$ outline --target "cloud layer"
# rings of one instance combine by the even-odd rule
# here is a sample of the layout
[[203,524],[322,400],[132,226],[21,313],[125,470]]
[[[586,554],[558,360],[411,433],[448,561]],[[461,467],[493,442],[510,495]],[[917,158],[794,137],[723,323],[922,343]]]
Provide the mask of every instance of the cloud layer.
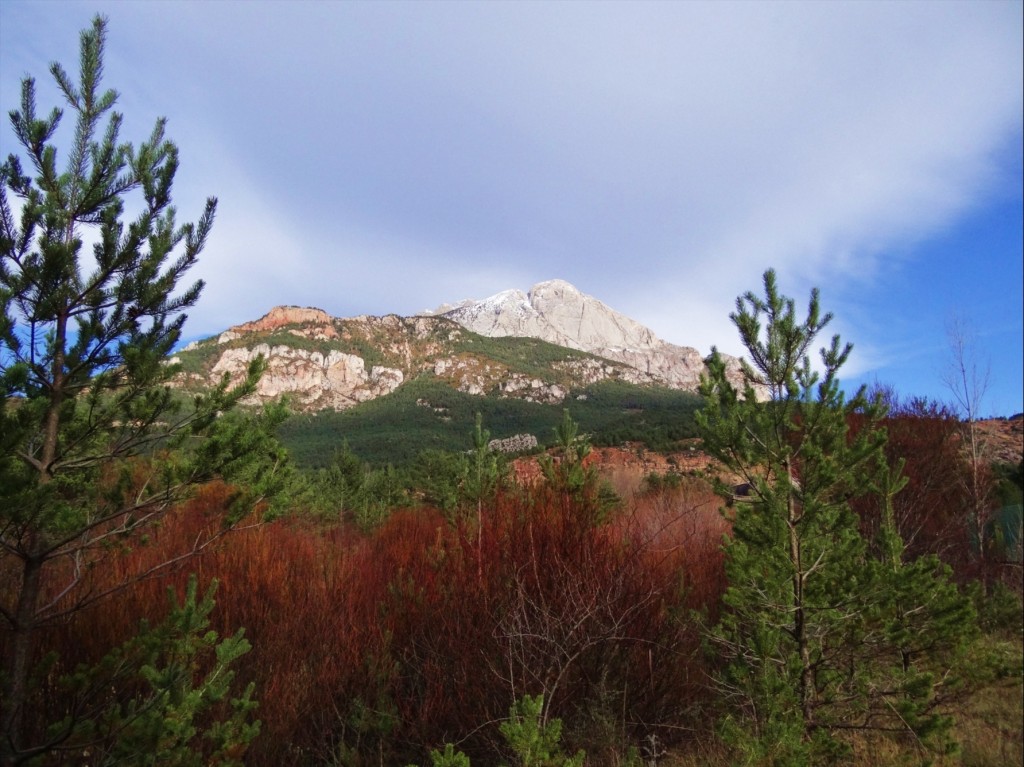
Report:
[[[292,3],[99,3],[112,20],[108,77],[121,89],[126,115],[140,115],[138,136],[155,114],[167,113],[182,150],[181,214],[196,214],[206,193],[221,197],[220,221],[201,269],[210,286],[192,318],[192,331],[203,334],[258,315],[277,302],[318,305],[335,314],[416,310],[559,276],[647,324],[671,342],[736,351],[726,316],[737,293],[757,287],[764,267],[775,266],[792,295],[805,295],[810,284],[834,285],[838,304],[852,304],[890,277],[916,245],[994,200],[1018,194],[1022,103],[1021,3]],[[10,109],[10,78],[54,56],[73,62],[74,30],[85,25],[96,4],[64,4],[56,26],[54,5],[4,3],[3,106]],[[887,353],[882,340],[868,337],[859,365],[864,369]]]

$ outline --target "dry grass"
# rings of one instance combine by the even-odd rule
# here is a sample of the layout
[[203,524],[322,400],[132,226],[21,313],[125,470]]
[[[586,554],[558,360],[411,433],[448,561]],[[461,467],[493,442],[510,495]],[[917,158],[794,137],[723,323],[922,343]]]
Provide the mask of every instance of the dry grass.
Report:
[[980,691],[972,698],[965,713],[957,723],[956,732],[961,744],[961,752],[954,764],[970,767],[1011,767],[1024,765],[1024,687],[1018,678],[1015,683],[993,686]]

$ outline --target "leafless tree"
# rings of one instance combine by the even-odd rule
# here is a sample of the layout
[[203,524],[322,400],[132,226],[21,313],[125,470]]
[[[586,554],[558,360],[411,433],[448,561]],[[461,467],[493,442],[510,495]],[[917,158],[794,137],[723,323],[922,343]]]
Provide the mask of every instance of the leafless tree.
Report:
[[986,532],[991,504],[992,484],[984,443],[979,425],[983,404],[987,395],[990,382],[990,362],[981,353],[977,334],[972,325],[960,315],[953,315],[947,323],[947,333],[950,351],[950,362],[943,376],[943,382],[953,397],[953,406],[961,417],[963,446],[967,469],[964,479],[969,500],[968,523],[977,542],[976,555],[982,571],[982,581],[986,580],[987,543]]

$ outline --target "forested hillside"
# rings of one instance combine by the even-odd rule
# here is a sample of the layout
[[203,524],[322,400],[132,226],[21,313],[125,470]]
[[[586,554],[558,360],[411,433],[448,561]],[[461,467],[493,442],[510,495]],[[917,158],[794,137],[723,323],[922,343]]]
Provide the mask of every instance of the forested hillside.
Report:
[[699,396],[679,391],[607,381],[571,393],[563,405],[551,405],[509,398],[481,397],[461,392],[427,374],[409,382],[391,394],[342,412],[332,411],[294,415],[283,423],[278,434],[299,466],[310,468],[326,466],[333,452],[345,444],[362,459],[375,466],[406,464],[425,449],[455,451],[467,449],[467,438],[478,412],[482,415],[493,438],[500,439],[531,434],[542,447],[550,443],[553,430],[566,409],[595,444],[612,445],[636,441],[654,449],[673,449],[682,440],[696,436],[695,412],[700,403]]

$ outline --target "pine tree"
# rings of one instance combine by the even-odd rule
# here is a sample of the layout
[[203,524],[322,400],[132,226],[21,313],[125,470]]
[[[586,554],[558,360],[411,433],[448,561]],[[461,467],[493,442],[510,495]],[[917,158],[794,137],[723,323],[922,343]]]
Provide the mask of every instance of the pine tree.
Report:
[[475,507],[478,527],[482,527],[482,516],[484,502],[492,498],[505,481],[507,467],[503,464],[500,453],[490,448],[490,432],[483,427],[482,415],[478,411],[475,418],[474,429],[472,433],[472,449],[469,454],[469,459],[463,484],[463,492],[467,501]]
[[586,464],[585,459],[590,455],[592,448],[589,437],[579,432],[579,425],[570,415],[568,409],[563,409],[562,421],[553,429],[554,437],[553,454],[542,455],[539,460],[540,469],[548,487],[559,495],[566,508],[574,508],[595,524],[605,521],[611,511],[619,505],[620,499],[607,482],[602,482],[595,466]]
[[[230,665],[251,649],[241,630],[221,640],[209,627],[216,581],[200,599],[195,575],[190,578],[180,605],[173,589],[169,589],[170,613],[162,623],[152,627],[144,621],[139,634],[113,649],[94,666],[83,666],[60,680],[61,694],[74,701],[73,713],[52,727],[54,732],[68,732],[61,746],[65,752],[88,753],[94,764],[125,764],[168,767],[199,767],[206,764],[239,765],[250,741],[259,732],[259,723],[249,719],[257,704],[252,698],[254,683],[250,683],[239,697],[228,699],[235,674]],[[204,731],[200,728],[204,718],[229,699],[232,713]],[[200,740],[206,740],[206,753],[197,747]]]
[[580,497],[585,489],[596,481],[596,473],[584,466],[584,459],[591,453],[591,445],[587,436],[579,434],[579,424],[572,419],[567,409],[563,409],[563,418],[554,430],[555,450],[558,460],[553,459],[548,455],[543,456],[540,464],[544,477],[552,487],[569,496]]
[[[226,380],[211,393],[183,403],[167,384],[178,371],[167,359],[181,335],[186,309],[196,302],[203,284],[181,284],[208,240],[217,203],[211,197],[197,223],[177,224],[170,197],[179,152],[165,136],[165,119],[158,119],[149,138],[136,147],[120,140],[122,116],[114,110],[118,93],[101,89],[106,20],[99,16],[80,36],[80,76],[77,85],[58,62],[49,68],[75,122],[60,168],[56,136],[65,112],[55,107],[46,117],[37,113],[35,79],[23,79],[20,106],[9,115],[20,150],[0,166],[0,502],[0,565],[7,581],[0,597],[4,650],[0,761],[12,763],[32,747],[21,730],[29,695],[33,639],[41,628],[104,595],[75,593],[83,574],[103,561],[110,543],[128,541],[131,533],[157,521],[195,484],[235,471],[268,488],[284,454],[260,424],[218,417],[254,388],[263,362],[254,363],[242,384],[230,389]],[[51,745],[70,732],[67,728],[51,736]],[[127,208],[139,213],[124,223]],[[233,520],[252,504],[240,504]],[[264,471],[252,470],[262,460]]]
[[464,491],[470,501],[475,504],[477,545],[477,580],[482,586],[484,579],[483,548],[483,538],[484,524],[483,513],[485,501],[493,499],[503,479],[503,473],[497,453],[490,449],[490,432],[483,428],[482,414],[477,411],[472,439],[473,444],[464,484]]
[[[949,583],[946,572],[933,560],[905,565],[894,524],[884,526],[883,561],[871,556],[848,501],[863,494],[899,492],[901,481],[884,463],[881,403],[868,401],[863,388],[847,401],[836,376],[853,348],[835,336],[821,352],[820,372],[811,366],[810,349],[833,315],[820,313],[818,290],[812,291],[805,320],[797,321],[794,301],[779,294],[773,270],[764,274],[764,299],[749,292],[740,298],[731,317],[751,358],[743,367],[746,383],[742,395],[727,381],[722,358],[713,350],[701,389],[707,405],[698,415],[706,450],[751,488],[749,497],[736,500],[731,509],[732,535],[726,545],[729,586],[724,599],[726,608],[711,638],[726,663],[719,681],[730,710],[723,729],[740,756],[773,764],[830,763],[845,752],[839,733],[847,729],[903,730],[940,740],[949,720],[929,714],[934,707],[932,665],[953,664],[974,626],[969,603]],[[756,384],[768,391],[768,400],[759,403]],[[926,659],[919,650],[927,645],[934,651]]]
[[561,746],[561,720],[557,718],[549,718],[544,715],[544,695],[535,696],[525,695],[510,707],[509,719],[499,725],[499,729],[505,740],[515,753],[520,767],[582,767],[586,757],[585,752],[578,751],[571,757],[564,753]]

